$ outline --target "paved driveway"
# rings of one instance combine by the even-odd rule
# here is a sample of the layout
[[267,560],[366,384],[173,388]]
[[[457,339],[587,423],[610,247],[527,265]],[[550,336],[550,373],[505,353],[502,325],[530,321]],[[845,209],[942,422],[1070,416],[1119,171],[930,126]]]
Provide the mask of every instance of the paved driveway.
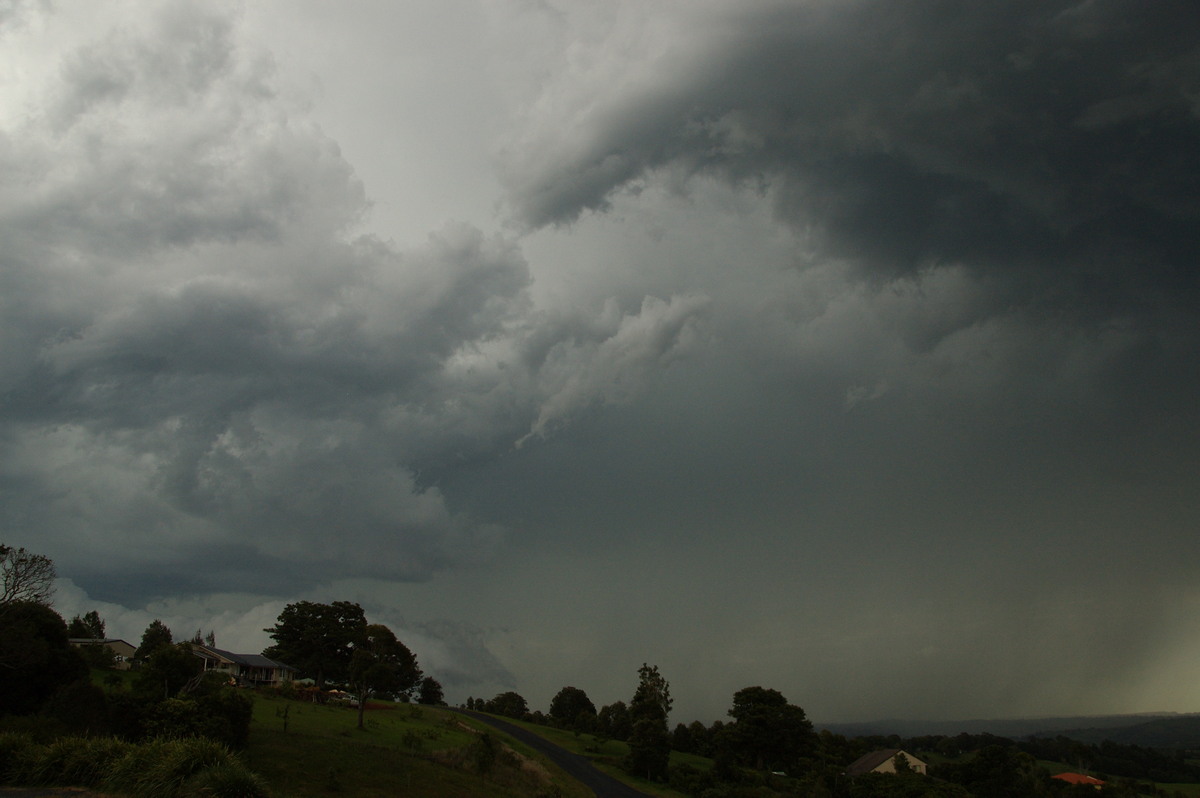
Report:
[[455,711],[486,723],[515,738],[546,756],[571,776],[594,791],[597,798],[646,798],[647,794],[636,790],[608,775],[596,769],[586,757],[572,753],[516,725],[468,710],[455,709]]

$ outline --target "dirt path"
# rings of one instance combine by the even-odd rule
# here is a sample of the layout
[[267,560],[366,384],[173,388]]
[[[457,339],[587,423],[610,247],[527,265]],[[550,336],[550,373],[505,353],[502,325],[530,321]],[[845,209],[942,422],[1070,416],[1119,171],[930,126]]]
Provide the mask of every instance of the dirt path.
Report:
[[586,757],[572,753],[521,727],[472,711],[455,709],[455,711],[490,725],[511,736],[546,756],[571,776],[592,790],[598,798],[646,798],[647,794],[636,790],[608,775],[597,770]]

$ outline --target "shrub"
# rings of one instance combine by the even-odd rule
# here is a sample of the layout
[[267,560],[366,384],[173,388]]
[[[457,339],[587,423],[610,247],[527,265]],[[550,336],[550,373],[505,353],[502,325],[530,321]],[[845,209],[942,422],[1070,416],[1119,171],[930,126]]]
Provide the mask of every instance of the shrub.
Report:
[[112,763],[126,754],[130,744],[111,738],[64,737],[40,749],[36,762],[32,762],[24,781],[31,784],[46,785],[97,787],[103,782]]
[[266,798],[269,794],[268,788],[263,780],[236,760],[231,759],[222,763],[209,766],[192,777],[184,786],[180,794],[180,798]]
[[68,732],[78,735],[110,733],[107,701],[103,689],[93,684],[88,680],[79,680],[62,688],[55,693],[42,709],[41,714],[59,721]]
[[16,784],[23,783],[25,774],[32,770],[32,764],[36,758],[40,746],[36,744],[32,736],[26,733],[6,732],[0,734],[0,784]]
[[170,739],[155,739],[131,748],[127,754],[115,763],[104,785],[106,789],[127,793],[135,798],[162,798],[176,795],[188,779],[206,768],[226,762],[230,756],[228,749],[219,743],[200,738]]

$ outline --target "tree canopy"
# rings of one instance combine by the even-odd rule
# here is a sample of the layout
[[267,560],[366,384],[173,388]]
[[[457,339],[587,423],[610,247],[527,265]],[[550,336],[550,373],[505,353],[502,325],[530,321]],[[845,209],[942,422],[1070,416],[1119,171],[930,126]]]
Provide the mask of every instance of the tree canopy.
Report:
[[105,639],[105,623],[96,610],[91,610],[81,617],[77,615],[72,618],[68,628],[68,633],[71,638]]
[[154,619],[148,626],[142,635],[141,642],[135,653],[135,658],[143,660],[147,659],[160,648],[172,645],[174,641],[171,630],[160,619]]
[[779,691],[758,686],[742,688],[734,694],[732,707],[728,713],[735,721],[728,729],[728,738],[734,751],[743,762],[760,770],[793,769],[798,761],[814,748],[816,740],[812,727],[803,709],[789,703]]
[[48,556],[27,552],[23,547],[16,548],[0,543],[0,607],[15,602],[31,602],[48,605],[53,595],[56,570],[53,562]]
[[629,707],[631,726],[628,741],[629,753],[626,759],[626,767],[629,772],[652,781],[666,779],[670,750],[670,735],[667,720],[672,703],[668,682],[659,672],[657,666],[650,666],[644,663],[639,669],[639,683]]
[[37,601],[19,601],[0,605],[0,714],[25,714],[36,712],[57,691],[78,680],[86,678],[88,669],[80,655],[68,642],[67,625],[53,609]]
[[313,678],[322,689],[327,681],[341,682],[347,679],[356,641],[362,636],[367,625],[364,610],[356,603],[339,601],[327,604],[303,601],[286,605],[275,626],[264,629],[276,643],[262,652],[267,657],[284,662],[298,669],[302,676]]
[[445,706],[444,693],[443,688],[440,682],[431,676],[426,676],[422,678],[418,687],[418,695],[417,700],[419,704],[434,706]]
[[370,624],[364,627],[354,642],[348,672],[350,683],[359,699],[358,727],[363,728],[364,709],[371,695],[384,695],[397,696],[410,694],[420,681],[422,673],[413,654],[386,625]]
[[550,704],[549,715],[562,723],[573,726],[578,723],[581,715],[595,717],[597,712],[594,704],[583,690],[572,686],[565,686],[555,695]]

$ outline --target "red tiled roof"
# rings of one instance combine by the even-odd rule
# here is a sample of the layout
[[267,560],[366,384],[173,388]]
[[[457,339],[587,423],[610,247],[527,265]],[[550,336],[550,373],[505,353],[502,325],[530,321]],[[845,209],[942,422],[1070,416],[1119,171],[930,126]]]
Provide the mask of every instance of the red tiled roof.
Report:
[[1065,773],[1056,774],[1052,778],[1058,779],[1073,784],[1082,784],[1099,786],[1105,784],[1104,781],[1094,777],[1078,773],[1065,772]]

